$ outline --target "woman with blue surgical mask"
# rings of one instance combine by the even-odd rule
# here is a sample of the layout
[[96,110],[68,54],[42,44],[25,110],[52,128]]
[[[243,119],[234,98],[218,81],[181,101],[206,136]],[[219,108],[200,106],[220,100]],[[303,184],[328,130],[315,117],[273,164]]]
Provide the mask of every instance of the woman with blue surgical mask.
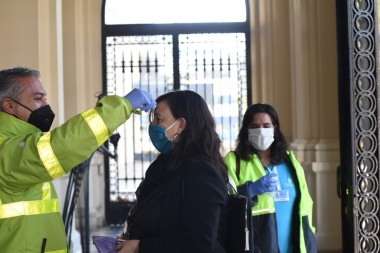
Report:
[[237,186],[238,193],[247,196],[252,207],[252,220],[254,231],[254,242],[255,252],[286,253],[298,252],[303,253],[317,253],[315,234],[315,229],[312,225],[312,200],[308,190],[303,169],[290,149],[287,141],[280,128],[280,124],[277,112],[271,105],[258,103],[250,106],[243,117],[243,122],[238,136],[236,149],[226,155],[225,159],[229,174]]
[[128,214],[126,232],[122,237],[127,240],[117,245],[118,253],[149,253],[154,252],[161,253],[192,253],[196,252],[203,253],[209,252],[218,253],[226,253],[224,247],[227,234],[228,211],[227,207],[228,193],[227,188],[228,176],[227,167],[220,152],[221,141],[216,131],[214,120],[204,99],[198,93],[188,90],[178,90],[161,95],[156,99],[157,105],[154,111],[150,113],[149,135],[153,145],[161,153],[147,170],[144,179],[136,191],[137,201]]
[[175,119],[171,113],[166,101],[162,101],[159,106],[155,111],[151,111],[149,116],[150,120],[149,131],[149,135],[153,145],[161,154],[166,154],[170,151],[172,147],[176,137],[178,137],[186,125],[186,120],[183,118]]

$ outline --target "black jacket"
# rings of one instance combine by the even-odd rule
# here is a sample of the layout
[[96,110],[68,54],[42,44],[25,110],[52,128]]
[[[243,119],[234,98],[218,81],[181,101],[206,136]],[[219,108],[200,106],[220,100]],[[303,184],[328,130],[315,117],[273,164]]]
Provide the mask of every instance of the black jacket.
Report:
[[220,171],[210,162],[200,159],[191,159],[183,164],[175,173],[168,178],[166,172],[166,162],[165,155],[160,155],[147,170],[145,179],[140,185],[136,193],[137,197],[137,202],[131,211],[127,219],[128,223],[128,230],[130,239],[140,239],[139,253],[158,253],[162,252],[169,253],[225,253],[223,246],[226,239],[227,219],[228,210],[226,205],[228,197],[226,184]]

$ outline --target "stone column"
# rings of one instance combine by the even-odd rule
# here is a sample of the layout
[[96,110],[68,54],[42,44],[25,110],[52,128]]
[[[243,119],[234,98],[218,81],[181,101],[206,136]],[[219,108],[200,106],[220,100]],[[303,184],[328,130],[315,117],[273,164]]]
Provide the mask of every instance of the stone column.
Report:
[[310,0],[306,1],[296,0],[281,1],[273,0],[262,1],[258,0],[251,0],[252,44],[252,73],[253,78],[252,89],[253,103],[262,102],[272,104],[278,111],[282,130],[291,144],[291,148],[304,168],[309,190],[314,200],[314,224],[317,230],[317,237],[319,249],[326,250],[333,250],[341,248],[340,238],[341,234],[340,202],[336,195],[336,182],[335,175],[336,168],[339,164],[339,132],[338,111],[336,29],[335,1],[325,0]]

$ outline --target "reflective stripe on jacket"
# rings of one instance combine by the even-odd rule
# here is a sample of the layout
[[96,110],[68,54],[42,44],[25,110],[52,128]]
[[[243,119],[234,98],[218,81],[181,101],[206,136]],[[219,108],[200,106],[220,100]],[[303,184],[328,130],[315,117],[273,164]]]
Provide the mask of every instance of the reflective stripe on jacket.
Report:
[[36,127],[4,112],[0,112],[0,248],[2,253],[15,253],[40,252],[45,237],[46,239],[45,253],[68,253],[67,242],[57,194],[51,181],[67,173],[74,167],[84,161],[101,145],[108,139],[114,130],[129,118],[132,110],[131,104],[125,98],[117,96],[106,96],[99,101],[96,107],[74,117],[59,127],[47,133],[43,133]]
[[[288,151],[288,157],[295,170],[296,178],[298,184],[301,197],[299,201],[298,209],[299,215],[299,222],[296,223],[299,228],[296,232],[299,237],[299,251],[297,250],[294,252],[309,253],[316,253],[315,229],[312,225],[312,210],[313,202],[308,190],[303,169],[291,151]],[[275,213],[276,212],[273,198],[265,194],[261,194],[257,196],[257,204],[252,207],[253,224],[254,230],[261,234],[262,238],[266,238],[266,242],[261,241],[260,244],[264,245],[267,244],[269,251],[261,251],[264,252],[278,252],[277,231]],[[255,153],[249,161],[244,160],[240,160],[240,180],[237,179],[236,174],[236,158],[234,152],[230,152],[225,156],[225,161],[229,169],[229,173],[238,187],[239,193],[248,196],[248,191],[245,182],[250,181],[254,182],[265,175],[265,170],[259,158]],[[265,232],[268,236],[264,236]]]

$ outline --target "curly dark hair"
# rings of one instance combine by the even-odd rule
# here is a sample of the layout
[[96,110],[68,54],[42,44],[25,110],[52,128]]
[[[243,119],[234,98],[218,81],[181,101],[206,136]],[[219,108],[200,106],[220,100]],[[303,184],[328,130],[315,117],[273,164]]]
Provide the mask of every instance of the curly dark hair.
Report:
[[281,131],[279,119],[278,115],[274,107],[268,104],[258,103],[250,106],[244,114],[242,126],[239,132],[237,140],[237,146],[235,150],[235,154],[244,160],[250,160],[253,153],[258,155],[258,150],[251,145],[248,139],[248,126],[252,121],[255,114],[260,113],[265,113],[269,115],[272,121],[274,128],[274,141],[270,147],[270,162],[273,164],[277,164],[283,161],[287,156],[286,152],[289,148],[289,144]]
[[227,167],[220,152],[221,144],[221,140],[216,130],[216,124],[205,100],[196,92],[189,90],[178,90],[166,93],[160,96],[156,100],[157,103],[164,101],[168,104],[171,112],[175,119],[184,118],[186,121],[186,128],[181,133],[175,148],[168,153],[168,157],[171,162],[168,169],[170,171],[176,168],[183,160],[197,156],[203,157],[213,163],[221,172],[227,183],[228,181],[228,176]]

